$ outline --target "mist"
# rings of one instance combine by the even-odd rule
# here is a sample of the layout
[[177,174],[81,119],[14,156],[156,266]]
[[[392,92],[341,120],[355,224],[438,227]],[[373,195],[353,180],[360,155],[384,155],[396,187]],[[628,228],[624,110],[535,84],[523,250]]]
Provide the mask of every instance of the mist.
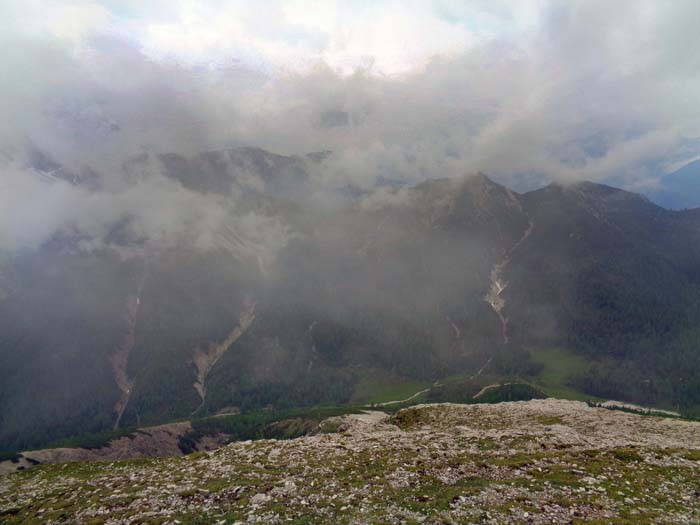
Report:
[[[2,6],[2,63],[0,144],[2,180],[0,246],[8,252],[34,247],[67,230],[85,237],[84,247],[103,245],[115,225],[128,219],[132,236],[162,247],[184,242],[208,250],[219,233],[239,213],[240,187],[225,195],[196,191],[169,176],[156,156],[171,153],[190,159],[204,152],[251,146],[284,155],[332,152],[307,167],[307,192],[316,206],[328,208],[347,205],[347,194],[386,194],[386,184],[413,185],[425,180],[482,172],[516,189],[531,189],[552,181],[609,180],[632,190],[655,186],[666,168],[696,157],[700,130],[700,68],[696,24],[700,17],[698,2],[479,2],[418,1],[409,3],[271,2],[257,8],[245,2],[194,3],[185,1],[144,6],[131,2],[9,2]],[[285,246],[289,224],[278,224],[258,210],[245,210],[257,238],[272,220],[268,245]],[[249,186],[261,175],[251,169],[230,174]],[[145,155],[149,159],[137,176],[124,166]]]
[[[648,370],[658,370],[659,403],[678,402],[675,377],[699,375],[696,356],[700,243],[697,211],[668,211],[633,193],[658,186],[667,173],[700,156],[700,4],[695,0],[368,1],[298,0],[243,1],[9,0],[0,5],[0,262],[0,368],[9,372],[0,385],[0,448],[23,451],[66,437],[214,415],[220,411],[244,412],[372,401],[371,390],[393,382],[423,388],[453,376],[469,383],[469,402],[487,384],[538,377],[544,365],[529,353],[534,349],[558,349],[596,360],[614,374],[630,365],[633,374],[589,376],[587,394],[615,379],[628,400],[647,399]],[[700,403],[691,391],[686,404]]]

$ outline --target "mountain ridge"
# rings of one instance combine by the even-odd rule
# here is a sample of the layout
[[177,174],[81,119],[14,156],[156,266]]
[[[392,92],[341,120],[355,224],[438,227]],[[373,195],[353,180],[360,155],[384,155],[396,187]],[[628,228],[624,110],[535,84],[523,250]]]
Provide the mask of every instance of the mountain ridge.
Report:
[[695,160],[670,173],[664,174],[660,179],[657,185],[645,191],[649,198],[661,205],[667,208],[680,210],[685,209],[696,209],[700,208],[700,160]]
[[[4,261],[1,279],[0,363],[9,373],[0,394],[0,449],[32,448],[70,435],[99,432],[116,426],[152,425],[188,416],[201,405],[202,416],[232,405],[243,411],[349,402],[366,383],[367,371],[426,385],[452,375],[471,375],[486,363],[494,381],[536,374],[530,351],[541,347],[559,347],[584,357],[587,364],[566,380],[585,393],[647,404],[681,405],[690,412],[700,405],[700,386],[695,378],[700,302],[700,215],[695,211],[668,211],[637,195],[594,183],[549,186],[521,195],[481,175],[429,180],[410,188],[392,188],[333,209],[318,209],[288,192],[284,182],[247,193],[245,207],[285,226],[288,240],[276,256],[263,259],[255,244],[235,229],[245,215],[232,215],[215,248],[202,250],[181,246],[152,250],[129,237],[89,252],[77,250],[69,236]],[[250,305],[256,304],[255,318],[207,371],[205,400],[197,390],[197,350],[226,341]],[[114,357],[129,332],[128,312],[136,296],[139,305],[131,349],[122,368],[131,385],[121,419],[113,412],[120,395],[114,375]],[[283,180],[292,159],[266,165],[266,180]],[[220,175],[247,180],[251,172],[229,171],[228,164]],[[196,177],[190,167],[172,176]],[[151,269],[142,284],[145,256]],[[683,377],[681,387],[668,378]]]

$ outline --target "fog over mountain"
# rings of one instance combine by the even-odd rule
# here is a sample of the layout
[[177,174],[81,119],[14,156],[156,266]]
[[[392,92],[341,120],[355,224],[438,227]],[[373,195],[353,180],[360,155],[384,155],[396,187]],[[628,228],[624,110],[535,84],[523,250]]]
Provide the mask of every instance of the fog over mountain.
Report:
[[[123,165],[140,156],[173,153],[186,156],[247,145],[282,154],[334,153],[321,161],[310,192],[325,206],[343,190],[369,191],[380,181],[407,183],[480,171],[519,189],[532,189],[548,182],[615,179],[616,185],[640,191],[658,184],[666,166],[697,158],[700,117],[696,22],[700,19],[698,2],[448,2],[268,2],[262,7],[245,2],[114,2],[7,2],[2,5],[2,64],[0,144],[3,192],[0,198],[0,244],[8,251],[37,246],[63,228],[74,228],[102,242],[111,225],[129,215],[145,237],[167,243],[180,234],[191,236],[219,225],[225,212],[213,196],[199,196],[162,176],[159,163],[141,167],[141,174],[125,176]],[[48,174],[59,167],[72,176],[51,184],[36,177],[37,171]],[[95,180],[91,186],[69,184],[75,175]]]
[[[700,4],[696,1],[365,1],[119,1],[9,1],[0,4],[0,305],[0,451],[39,447],[67,437],[216,414],[372,402],[383,384],[409,385],[434,400],[472,399],[489,382],[528,381],[545,389],[550,360],[575,364],[557,376],[556,393],[611,398],[675,408],[691,415],[700,411],[700,213],[696,206],[697,171],[686,169],[666,201],[671,175],[700,156]],[[459,377],[458,395],[446,380]]]

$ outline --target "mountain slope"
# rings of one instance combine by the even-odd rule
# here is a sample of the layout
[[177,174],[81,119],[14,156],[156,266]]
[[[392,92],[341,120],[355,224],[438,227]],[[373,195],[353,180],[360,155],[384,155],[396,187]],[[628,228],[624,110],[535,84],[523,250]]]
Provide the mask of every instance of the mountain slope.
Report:
[[[359,396],[368,377],[390,378],[425,385],[453,376],[468,377],[481,370],[495,381],[535,375],[538,366],[529,359],[528,348],[562,347],[578,352],[590,364],[569,380],[586,393],[693,410],[700,407],[700,220],[697,210],[674,212],[658,207],[641,196],[589,182],[566,187],[553,185],[521,196],[481,175],[428,181],[411,188],[387,188],[332,209],[315,207],[294,192],[304,184],[306,159],[277,156],[256,150],[231,150],[187,159],[171,157],[169,175],[198,192],[244,192],[210,245],[153,247],[136,238],[116,234],[98,249],[84,251],[81,239],[64,235],[33,251],[3,257],[0,275],[0,361],[6,380],[0,383],[0,449],[28,449],[74,434],[155,424],[226,409],[249,410],[346,403]],[[273,257],[255,228],[246,223],[254,210],[258,221],[282,224],[285,240]],[[264,183],[244,190],[251,177]]]
[[695,370],[700,340],[696,329],[700,296],[698,273],[698,221],[690,214],[665,210],[636,195],[612,188],[584,183],[571,187],[552,186],[524,196],[525,207],[531,214],[535,226],[528,242],[519,253],[519,258],[512,266],[511,278],[522,285],[510,289],[514,331],[522,344],[558,344],[575,348],[603,367],[579,379],[579,385],[586,391],[606,397],[621,397],[647,403],[673,399],[673,404],[696,403],[697,384],[688,370]]

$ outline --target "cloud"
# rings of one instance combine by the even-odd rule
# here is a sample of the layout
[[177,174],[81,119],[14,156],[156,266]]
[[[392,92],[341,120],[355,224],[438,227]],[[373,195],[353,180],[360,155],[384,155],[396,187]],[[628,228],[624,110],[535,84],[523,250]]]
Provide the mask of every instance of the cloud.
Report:
[[297,1],[248,4],[244,2],[206,3],[187,1],[175,2],[175,17],[169,21],[143,24],[143,40],[146,53],[157,58],[174,57],[193,63],[222,63],[233,60],[252,66],[274,70],[307,69],[319,63],[326,63],[335,70],[350,74],[358,68],[372,67],[383,74],[398,74],[407,72],[425,63],[435,56],[460,53],[478,39],[478,34],[465,25],[445,19],[430,2],[389,0],[383,2]]
[[177,248],[226,252],[234,258],[252,260],[265,274],[279,252],[294,236],[277,215],[239,209],[237,194],[214,195],[195,192],[153,170],[144,171],[139,179],[116,191],[96,191],[20,167],[6,166],[3,172],[3,190],[0,194],[0,250],[11,253],[34,248],[59,235],[75,239],[77,249],[84,250],[121,246],[136,253],[144,249],[150,251]]
[[[125,214],[164,244],[177,227],[184,236],[191,224],[218,225],[227,205],[185,190],[153,173],[137,183],[125,176],[122,164],[140,154],[174,152],[186,155],[249,144],[285,154],[334,151],[311,172],[316,198],[330,202],[349,188],[368,191],[381,181],[413,183],[426,179],[482,171],[510,183],[612,179],[633,189],[654,183],[666,166],[698,154],[688,148],[700,135],[700,38],[696,29],[700,8],[696,1],[620,1],[454,2],[447,0],[399,2],[209,1],[142,2],[36,1],[5,1],[0,9],[0,67],[11,73],[0,80],[0,152],[4,205],[0,245],[18,247],[45,240],[55,231],[74,223],[98,237]],[[100,175],[101,191],[42,182],[26,166],[34,151],[77,173],[88,166]],[[199,210],[196,221],[185,210]]]

